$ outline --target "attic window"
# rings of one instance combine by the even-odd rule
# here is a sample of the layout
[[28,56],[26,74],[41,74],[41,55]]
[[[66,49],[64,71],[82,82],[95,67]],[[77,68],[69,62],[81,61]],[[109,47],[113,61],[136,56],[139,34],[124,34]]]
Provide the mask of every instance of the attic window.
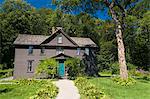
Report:
[[63,36],[59,35],[58,34],[57,41],[59,44],[62,43],[62,37]]

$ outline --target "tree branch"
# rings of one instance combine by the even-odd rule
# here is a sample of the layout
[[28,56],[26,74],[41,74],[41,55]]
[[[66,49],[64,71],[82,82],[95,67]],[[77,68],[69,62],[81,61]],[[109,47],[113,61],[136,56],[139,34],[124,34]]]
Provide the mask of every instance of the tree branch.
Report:
[[103,0],[103,1],[108,8],[110,5],[110,4],[109,0]]

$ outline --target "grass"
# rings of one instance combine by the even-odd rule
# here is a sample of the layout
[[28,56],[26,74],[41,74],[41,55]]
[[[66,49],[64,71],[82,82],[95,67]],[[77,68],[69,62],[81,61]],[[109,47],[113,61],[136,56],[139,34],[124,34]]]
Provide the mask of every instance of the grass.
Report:
[[39,82],[37,84],[37,82],[31,85],[29,85],[23,84],[25,85],[21,84],[23,85],[15,84],[0,84],[0,99],[30,99],[28,98],[36,94],[37,90],[43,87],[43,84],[49,84],[45,81],[43,81],[42,84]]
[[115,83],[109,78],[92,78],[88,80],[95,85],[96,85],[96,87],[100,89],[111,99],[150,99],[150,81],[142,80],[137,80],[137,83],[136,84],[131,86],[126,86],[128,87],[118,85]]

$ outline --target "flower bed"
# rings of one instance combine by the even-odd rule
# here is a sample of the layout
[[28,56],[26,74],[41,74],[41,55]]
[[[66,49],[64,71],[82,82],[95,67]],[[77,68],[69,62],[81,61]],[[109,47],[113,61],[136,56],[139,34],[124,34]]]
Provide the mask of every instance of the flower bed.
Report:
[[78,87],[80,95],[81,95],[81,99],[100,99],[104,97],[104,95],[105,97],[104,92],[101,91],[92,84],[85,78],[81,77],[78,77],[75,81],[75,85]]

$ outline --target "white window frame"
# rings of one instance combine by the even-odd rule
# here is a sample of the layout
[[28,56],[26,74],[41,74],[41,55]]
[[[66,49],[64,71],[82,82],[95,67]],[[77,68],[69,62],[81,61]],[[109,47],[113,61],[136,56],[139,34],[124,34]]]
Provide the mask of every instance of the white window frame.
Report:
[[35,60],[28,60],[27,63],[28,61],[27,68],[27,72],[33,72],[33,61]]
[[89,48],[85,48],[85,52],[88,56],[89,54]]
[[80,55],[81,49],[82,48],[77,48],[77,50],[76,55]]
[[58,35],[57,39],[57,43],[60,44],[62,43],[62,35]]

